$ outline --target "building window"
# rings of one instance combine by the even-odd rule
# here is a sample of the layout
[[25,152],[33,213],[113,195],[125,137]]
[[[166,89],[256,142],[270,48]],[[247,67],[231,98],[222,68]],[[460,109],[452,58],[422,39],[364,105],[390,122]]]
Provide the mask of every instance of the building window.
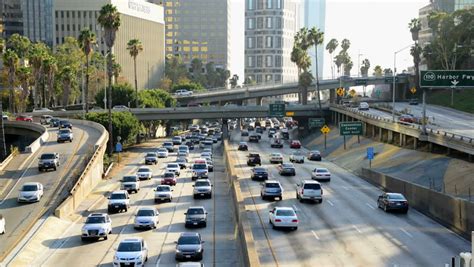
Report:
[[282,9],[282,0],[276,0],[276,8],[278,9]]
[[254,64],[254,56],[248,56],[247,59],[247,67],[252,67],[256,66]]
[[275,75],[275,82],[280,83],[281,81],[281,75]]
[[266,0],[266,8],[268,9],[272,9],[273,7],[272,3],[273,5],[273,0]]
[[277,36],[276,38],[275,36],[275,48],[282,48],[282,37]]
[[262,83],[262,75],[256,75],[256,83]]
[[273,48],[273,37],[271,36],[267,36],[266,39],[265,44],[266,48]]
[[275,20],[275,28],[277,29],[281,29],[282,27],[282,18],[280,17],[276,17]]
[[254,48],[254,37],[248,37],[247,40],[247,48]]
[[263,29],[263,25],[264,23],[263,19],[265,18],[262,17],[258,17],[257,20],[257,29]]
[[247,23],[247,28],[251,30],[255,28],[255,18],[248,18]]
[[255,6],[254,0],[247,0],[247,9],[250,10],[254,10],[254,4]]
[[275,67],[281,67],[282,65],[282,57],[278,55],[276,55],[275,58]]
[[257,48],[263,48],[263,37],[261,36],[259,37],[257,37]]
[[273,79],[271,78],[273,78],[271,74],[267,74],[266,76],[265,74],[265,81],[268,82],[272,81]]
[[266,56],[265,65],[267,67],[272,67],[273,65],[273,56],[269,55]]
[[273,26],[273,18],[271,17],[266,17],[266,28],[272,28]]
[[263,56],[257,56],[257,59],[256,66],[259,68],[263,67]]

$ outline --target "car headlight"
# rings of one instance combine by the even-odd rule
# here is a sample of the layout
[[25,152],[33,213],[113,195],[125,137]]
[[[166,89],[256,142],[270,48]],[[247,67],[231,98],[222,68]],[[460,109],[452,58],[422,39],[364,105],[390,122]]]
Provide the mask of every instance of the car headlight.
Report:
[[140,254],[139,256],[134,259],[140,261],[141,261],[142,257]]
[[118,261],[119,259],[119,257],[115,255],[114,258],[115,261]]
[[196,252],[200,253],[202,250],[201,246],[200,248],[197,249]]
[[176,249],[176,253],[180,253],[182,252],[178,249]]
[[87,234],[88,230],[87,232],[87,229],[83,228],[82,231],[83,234]]

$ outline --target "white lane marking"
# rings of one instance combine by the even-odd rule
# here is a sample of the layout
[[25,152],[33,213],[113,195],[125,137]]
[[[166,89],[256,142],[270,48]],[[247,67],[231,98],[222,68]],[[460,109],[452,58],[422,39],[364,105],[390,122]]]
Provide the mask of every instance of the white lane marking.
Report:
[[362,233],[362,232],[356,225],[352,225],[353,228],[360,233]]
[[346,190],[349,190],[349,188],[345,186],[342,187]]
[[405,234],[411,238],[413,238],[413,235],[409,233],[409,232],[402,228],[400,228],[401,231],[405,233]]
[[160,257],[157,262],[155,266],[158,267],[159,267],[161,261],[161,257]]
[[375,209],[373,206],[368,203],[365,203],[366,205],[372,209]]
[[295,211],[299,211],[299,209],[294,205],[291,206],[293,207]]
[[15,188],[19,183],[25,175],[30,169],[31,165],[33,164],[34,160],[32,160],[28,165],[24,171],[21,175],[17,180],[11,189],[5,197],[0,203],[1,206],[4,202],[10,195],[15,189]]
[[314,237],[318,240],[320,240],[319,236],[317,235],[315,231],[311,230],[313,231],[311,231]]
[[329,200],[326,201],[332,206],[334,206],[334,204]]

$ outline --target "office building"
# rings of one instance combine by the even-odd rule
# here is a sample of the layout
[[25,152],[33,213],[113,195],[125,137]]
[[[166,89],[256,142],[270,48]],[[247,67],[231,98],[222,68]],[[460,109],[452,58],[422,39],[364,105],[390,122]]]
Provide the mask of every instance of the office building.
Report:
[[[303,19],[303,25],[309,29],[315,27],[319,29],[320,31],[325,32],[326,3],[326,0],[304,0],[303,10],[302,13],[304,14]],[[328,43],[326,39],[324,43],[318,46],[317,50],[318,68],[318,75],[321,79],[323,72],[324,64],[325,45],[323,44]],[[312,63],[311,67],[311,71],[316,78],[316,64],[313,62],[316,62],[316,57],[314,53],[314,47],[309,53]]]
[[137,56],[137,69],[138,85],[139,89],[144,88],[156,88],[160,80],[163,76],[164,70],[165,55],[164,48],[164,16],[163,7],[140,0],[83,0],[79,1],[71,0],[54,0],[53,23],[54,27],[53,36],[53,41],[54,47],[62,44],[67,36],[71,36],[78,38],[80,31],[85,28],[89,28],[96,33],[97,41],[97,49],[105,55],[107,51],[106,45],[103,36],[103,31],[97,20],[99,16],[101,7],[106,4],[110,3],[117,7],[118,11],[121,15],[121,24],[116,36],[115,44],[113,48],[113,52],[117,61],[122,66],[122,74],[129,82],[133,84],[134,78],[134,67],[133,60],[127,49],[127,44],[130,39],[138,39],[142,42],[144,50]]
[[0,27],[2,35],[2,38],[7,39],[12,35],[16,33],[23,35],[23,13],[21,8],[23,3],[19,0],[0,0],[0,8],[1,16]]
[[23,35],[29,38],[33,42],[44,42],[49,46],[53,46],[53,18],[52,14],[53,8],[53,0],[21,0],[21,5],[23,21]]
[[291,60],[291,53],[294,41],[294,36],[301,27],[301,13],[302,9],[300,0],[267,0],[263,1],[251,0],[246,0],[245,23],[245,78],[249,78],[257,83],[279,83],[296,82],[298,79],[298,71],[296,66]]
[[465,9],[465,8],[469,8],[474,6],[474,0],[455,0],[454,6],[454,10]]

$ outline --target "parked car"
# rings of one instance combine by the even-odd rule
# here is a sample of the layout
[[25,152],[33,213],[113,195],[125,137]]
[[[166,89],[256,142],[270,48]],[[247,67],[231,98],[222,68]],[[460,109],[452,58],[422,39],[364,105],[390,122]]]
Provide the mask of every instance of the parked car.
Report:
[[143,208],[139,208],[135,216],[134,223],[134,228],[137,229],[149,228],[150,229],[156,229],[159,222],[159,213],[157,209],[153,207],[141,207]]
[[369,104],[366,102],[360,102],[358,108],[358,110],[369,110]]
[[299,221],[297,216],[296,213],[292,207],[276,207],[269,211],[269,222],[272,226],[274,229],[279,228],[290,228],[293,230],[297,230]]
[[203,206],[195,206],[193,207],[189,207],[186,212],[185,215],[185,227],[196,227],[200,226],[205,227],[207,226],[207,216],[208,212],[206,210]]
[[62,129],[58,131],[57,137],[57,141],[58,143],[67,142],[65,141],[73,142],[73,132],[69,129]]
[[112,221],[109,215],[105,213],[91,213],[87,218],[81,230],[81,240],[83,241],[92,239],[97,240],[101,238],[108,240],[108,235],[112,233]]
[[318,167],[314,169],[311,174],[311,178],[314,180],[321,181],[330,181],[331,177],[331,174],[327,168],[322,168]]
[[212,189],[213,185],[211,184],[210,180],[206,179],[199,179],[197,180],[196,180],[194,185],[192,186],[194,187],[193,192],[193,196],[195,199],[201,197],[212,198]]
[[264,200],[268,198],[270,198],[273,200],[278,197],[280,201],[282,200],[283,188],[280,183],[276,180],[267,180],[260,185],[262,185],[261,192],[261,196],[262,200]]
[[299,151],[295,151],[297,152],[292,153],[289,158],[289,161],[293,163],[304,163],[304,154],[303,154]]
[[171,202],[173,197],[172,193],[173,189],[168,185],[159,185],[153,190],[155,191],[154,198],[154,202],[157,203],[161,201],[167,201]]
[[318,181],[306,180],[302,180],[301,182],[296,184],[296,198],[302,202],[306,200],[315,201],[319,201],[317,202],[322,203],[322,199],[323,191],[321,186]]
[[296,149],[300,149],[301,148],[301,144],[299,140],[292,140],[290,143],[290,148]]
[[271,142],[271,148],[283,148],[283,142],[282,140],[278,138],[274,138]]
[[1,213],[0,215],[0,235],[1,235],[5,234],[6,230],[4,229],[6,229],[6,225],[5,218]]
[[57,153],[44,153],[39,157],[38,166],[38,170],[41,172],[45,170],[52,169],[56,171],[57,167],[61,166],[60,165],[60,161],[59,154]]
[[248,146],[246,142],[240,142],[238,148],[239,151],[248,151]]
[[27,182],[29,183],[24,183],[20,189],[17,200],[19,202],[39,202],[41,199],[44,193],[44,188],[42,184],[37,182]]
[[283,163],[283,157],[281,153],[271,153],[270,156],[270,162],[271,164],[276,163],[281,163],[279,164]]
[[386,212],[394,210],[399,211],[403,213],[407,213],[409,208],[408,200],[401,194],[399,193],[383,193],[383,194],[379,196],[377,202],[378,208],[382,209]]
[[20,115],[16,117],[16,121],[22,121],[29,122],[33,122],[33,118],[30,116],[24,115]]
[[175,259],[178,261],[188,260],[199,261],[203,259],[204,248],[203,245],[204,242],[201,237],[200,233],[196,233],[184,232],[186,233],[181,233],[179,238],[176,242],[176,247],[175,252],[176,250]]
[[130,203],[129,196],[128,192],[124,190],[120,190],[112,192],[108,198],[108,213],[112,213],[124,211],[127,212],[130,207]]
[[46,124],[50,124],[50,122],[53,117],[50,115],[42,115],[40,118],[40,124],[42,125]]
[[308,152],[308,157],[307,155],[308,160],[315,161],[321,161],[322,159],[320,151],[314,150]]
[[137,173],[138,178],[141,180],[150,180],[153,176],[152,169],[146,166],[141,166],[143,167],[138,168]]
[[143,267],[148,260],[148,248],[147,244],[143,238],[139,237],[135,237],[133,238],[127,238],[121,241],[118,246],[113,259],[113,266],[138,266]]
[[174,172],[168,172],[166,171],[163,175],[161,182],[162,185],[166,185],[175,186],[177,182],[176,175]]
[[136,176],[138,175],[126,175],[125,177],[124,175],[121,181],[121,190],[125,190],[129,192],[129,193],[133,192],[137,193],[140,189],[140,185],[139,178]]
[[282,163],[277,166],[280,175],[286,175],[295,176],[296,174],[296,170],[293,164],[291,163]]
[[247,161],[247,165],[250,166],[262,165],[261,164],[261,159],[259,154],[257,153],[249,153],[247,157],[248,157]]
[[68,128],[72,130],[72,123],[66,120],[60,120],[59,123],[59,129]]
[[269,176],[267,169],[263,167],[256,167],[252,169],[251,178],[253,180],[268,180],[268,174]]

